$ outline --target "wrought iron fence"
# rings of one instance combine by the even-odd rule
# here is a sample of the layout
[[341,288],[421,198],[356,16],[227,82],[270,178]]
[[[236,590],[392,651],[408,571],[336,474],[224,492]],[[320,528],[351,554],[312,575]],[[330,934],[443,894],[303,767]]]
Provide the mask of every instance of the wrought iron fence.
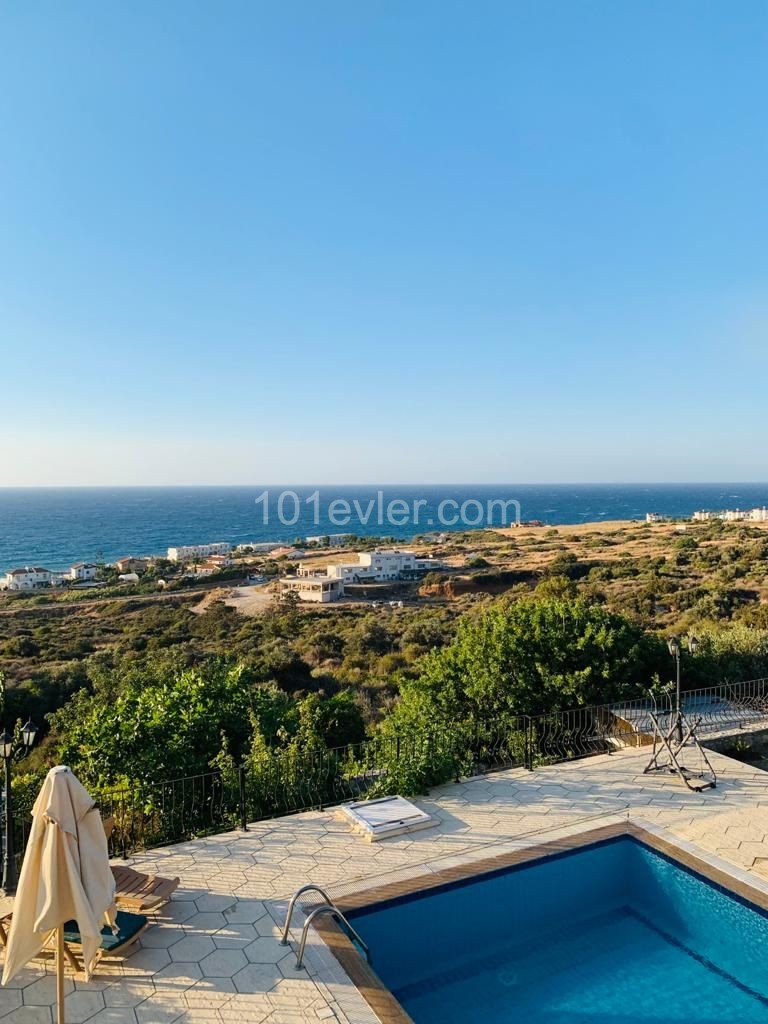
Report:
[[350,800],[396,792],[422,792],[431,786],[469,775],[529,764],[529,720],[523,717],[511,717],[490,722],[473,721],[411,734],[376,738],[334,749],[321,748],[302,750],[293,747],[265,749],[263,756],[231,772],[220,771],[127,789],[101,791],[95,794],[102,816],[111,822],[110,851],[113,856],[125,856],[135,849],[160,845],[210,833],[245,826],[246,822],[338,804]]
[[[673,713],[673,695],[668,693],[655,699],[650,697],[535,716],[531,717],[529,762],[531,766],[578,758],[600,753],[608,753],[629,746],[641,746],[652,742],[653,732],[651,714],[654,710],[665,719]],[[768,727],[768,677],[686,691],[681,696],[682,707],[689,720],[697,721],[699,736],[728,735],[750,728]]]
[[[233,771],[218,771],[126,789],[106,790],[95,794],[103,817],[113,819],[110,853],[123,856],[137,849],[180,841],[197,836],[245,826],[248,821],[318,808],[375,795],[425,792],[429,787],[463,777],[519,766],[528,769],[652,742],[651,698],[531,716],[517,716],[461,722],[400,735],[376,737],[357,744],[331,749],[265,748],[262,756]],[[701,735],[730,734],[768,724],[768,678],[684,692],[683,701],[688,717],[700,720]],[[21,851],[27,822],[17,820]]]

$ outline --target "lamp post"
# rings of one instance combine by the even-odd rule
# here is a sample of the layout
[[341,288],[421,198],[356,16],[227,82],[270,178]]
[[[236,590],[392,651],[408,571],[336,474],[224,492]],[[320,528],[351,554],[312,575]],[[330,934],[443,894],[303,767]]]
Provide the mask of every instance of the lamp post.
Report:
[[[5,730],[0,735],[0,752],[4,761],[4,788],[5,824],[2,887],[2,895],[9,896],[15,894],[17,883],[17,876],[14,837],[14,824],[12,802],[11,767],[14,751],[14,737]],[[21,729],[22,745],[24,753],[29,752],[34,744],[38,729],[30,719]]]
[[[679,743],[682,743],[683,736],[682,721],[681,692],[681,647],[679,638],[673,635],[668,641],[668,648],[671,655],[675,660],[676,664],[676,690],[675,713],[676,729]],[[698,639],[693,635],[689,635],[687,639],[687,645],[691,654],[694,655],[698,645]]]

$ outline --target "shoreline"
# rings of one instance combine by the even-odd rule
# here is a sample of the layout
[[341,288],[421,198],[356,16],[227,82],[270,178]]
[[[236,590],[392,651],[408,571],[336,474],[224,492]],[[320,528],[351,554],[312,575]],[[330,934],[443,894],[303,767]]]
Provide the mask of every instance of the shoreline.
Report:
[[[566,535],[582,532],[595,533],[605,530],[615,530],[635,527],[648,528],[660,532],[684,529],[689,526],[706,525],[693,519],[680,517],[650,523],[644,518],[610,519],[583,519],[577,522],[560,523],[546,522],[524,522],[519,525],[459,527],[428,531],[393,538],[393,546],[411,545],[425,542],[424,538],[432,538],[432,544],[448,543],[452,534],[481,534],[488,531],[510,537],[551,530],[556,530]],[[349,533],[353,543],[345,545],[308,548],[308,554],[314,554],[354,548],[354,540],[367,541],[383,536],[377,533],[361,534]],[[67,560],[55,564],[53,559],[49,559],[44,567],[54,572],[64,572],[79,561],[90,561],[85,557],[77,556],[75,561]],[[276,538],[254,541],[254,544],[273,544],[277,547],[288,547],[301,548],[295,537],[291,540]],[[736,520],[725,525],[747,525],[763,529],[768,528],[768,521],[750,520]],[[0,569],[0,577],[13,569],[39,564],[41,559],[33,559]],[[139,559],[158,560],[166,557],[165,553],[132,553],[132,557]],[[224,542],[233,544],[233,550],[239,544],[248,543],[242,541]],[[254,551],[255,555],[262,554],[268,557],[269,552]],[[105,561],[97,564],[111,565],[115,562]]]

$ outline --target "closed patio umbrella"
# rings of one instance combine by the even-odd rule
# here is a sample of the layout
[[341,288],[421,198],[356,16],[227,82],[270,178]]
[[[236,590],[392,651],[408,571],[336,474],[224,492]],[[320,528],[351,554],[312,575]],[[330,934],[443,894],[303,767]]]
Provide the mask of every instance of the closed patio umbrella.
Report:
[[26,849],[15,900],[2,980],[5,985],[27,962],[38,954],[55,933],[57,941],[57,998],[59,1023],[63,1024],[63,924],[75,919],[82,939],[83,969],[88,980],[102,940],[101,929],[105,923],[115,924],[114,880],[110,867],[105,833],[98,810],[87,791],[67,767],[59,766],[49,772],[33,807],[33,823]]

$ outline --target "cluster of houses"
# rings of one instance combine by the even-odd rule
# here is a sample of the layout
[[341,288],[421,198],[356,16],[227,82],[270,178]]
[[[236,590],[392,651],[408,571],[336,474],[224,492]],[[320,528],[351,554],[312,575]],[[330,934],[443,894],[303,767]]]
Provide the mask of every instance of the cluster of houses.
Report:
[[741,509],[719,511],[701,510],[694,513],[692,517],[693,521],[702,522],[717,520],[722,520],[728,522],[746,521],[759,522],[768,522],[768,508],[764,506],[761,508],[754,508],[750,510],[739,510]]
[[[100,566],[94,563],[78,562],[66,570],[58,571],[39,566],[27,566],[13,569],[0,576],[0,590],[15,591],[26,591],[70,585],[84,585],[95,584],[98,578]],[[131,556],[125,556],[112,563],[112,567],[117,570],[120,582],[136,582],[142,573],[148,569],[153,560],[149,558],[138,558]]]
[[285,576],[280,581],[280,588],[282,593],[293,592],[303,601],[325,603],[337,600],[344,595],[345,585],[356,584],[416,580],[430,572],[442,568],[442,563],[433,558],[420,556],[411,551],[396,549],[357,552],[356,561],[328,564],[323,573],[312,566],[300,562],[295,576]]
[[[356,553],[355,560],[326,565],[325,572],[300,561],[295,575],[284,577],[280,582],[281,590],[296,592],[301,600],[325,603],[343,597],[345,585],[415,580],[442,566],[437,560],[400,549],[378,549],[373,551]],[[297,548],[269,542],[257,542],[235,546],[225,542],[215,542],[207,544],[168,547],[167,560],[180,565],[193,565],[195,576],[211,575],[234,565],[233,553],[269,553],[274,558],[301,559],[305,553]],[[25,591],[68,585],[96,585],[100,566],[92,563],[80,562],[63,571],[54,571],[38,566],[29,566],[13,569],[0,578],[0,590]],[[156,559],[125,556],[112,563],[120,581],[128,583],[137,582]],[[340,534],[306,539],[322,547],[342,546],[350,535]]]
[[59,586],[69,583],[85,582],[95,580],[99,568],[94,564],[81,562],[73,565],[67,570],[59,572],[50,570],[44,567],[34,566],[28,566],[10,570],[2,578],[2,589],[13,591],[25,591],[43,588]]
[[[701,510],[694,512],[691,518],[696,522],[706,522],[716,520],[728,522],[748,521],[755,522],[768,522],[768,508],[764,506],[747,510],[725,510],[721,511]],[[670,517],[650,511],[646,516],[646,523],[661,523],[670,521]]]

